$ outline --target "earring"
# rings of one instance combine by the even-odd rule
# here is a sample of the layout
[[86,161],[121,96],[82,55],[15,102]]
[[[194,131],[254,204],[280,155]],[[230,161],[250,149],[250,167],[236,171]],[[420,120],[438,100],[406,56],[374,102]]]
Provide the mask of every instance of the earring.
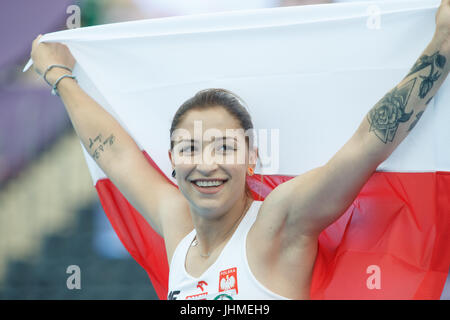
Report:
[[248,167],[248,170],[247,170],[250,176],[252,176],[254,173],[254,171],[252,167]]
[[175,178],[176,174],[175,170],[173,170],[172,173],[172,177]]

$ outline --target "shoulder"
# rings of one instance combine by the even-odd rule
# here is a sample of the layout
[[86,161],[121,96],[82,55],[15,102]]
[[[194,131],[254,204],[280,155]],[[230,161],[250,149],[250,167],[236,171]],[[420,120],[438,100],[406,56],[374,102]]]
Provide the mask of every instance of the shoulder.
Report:
[[[314,248],[317,243],[318,238],[318,234],[307,234],[303,232],[297,220],[294,224],[292,218],[293,204],[308,193],[303,189],[307,188],[308,182],[315,177],[319,173],[318,169],[314,169],[280,184],[274,189],[269,194],[261,204],[257,217],[252,227],[249,232],[248,239],[249,246],[254,245],[256,252],[259,251],[262,256],[266,256],[273,260],[272,252],[286,252],[286,249]],[[263,241],[268,245],[262,246],[257,245]]]
[[252,228],[252,233],[260,233],[265,235],[265,238],[269,239],[277,235],[283,227],[286,221],[291,206],[292,196],[294,195],[293,188],[293,179],[290,179],[276,186],[266,197],[261,203],[256,220]]
[[311,214],[315,215],[315,207],[311,205],[312,201],[316,201],[316,197],[310,192],[318,181],[322,181],[321,177],[327,174],[326,168],[322,166],[305,172],[277,185],[267,196],[261,206],[255,226],[255,232],[260,232],[265,234],[269,237],[283,236],[293,238],[294,242],[298,238],[306,238],[307,233],[303,227]]

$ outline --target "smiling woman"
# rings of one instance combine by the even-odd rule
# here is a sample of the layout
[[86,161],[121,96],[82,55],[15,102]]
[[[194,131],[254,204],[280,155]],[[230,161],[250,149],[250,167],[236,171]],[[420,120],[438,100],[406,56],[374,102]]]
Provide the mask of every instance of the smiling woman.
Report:
[[[191,163],[199,160],[199,156],[207,163],[212,160],[203,157],[203,143],[189,138],[201,136],[199,138],[210,137],[214,141],[213,148],[205,148],[214,152],[214,157],[227,163],[244,164],[246,151],[254,151],[254,140],[253,131],[254,127],[250,115],[246,109],[243,100],[238,96],[230,91],[223,89],[207,89],[199,92],[194,96],[182,104],[175,114],[171,124],[170,133],[171,140],[169,156],[173,164],[173,168],[176,161],[183,163]],[[253,172],[256,162],[254,157],[250,157],[247,169],[251,173]],[[190,124],[191,130],[187,130],[181,125],[191,119],[192,120]],[[204,111],[209,111],[204,122],[195,115],[200,115],[205,114]],[[249,186],[245,182],[245,191],[247,196],[251,198],[251,194]],[[190,111],[196,112],[193,116],[186,119]],[[180,157],[173,159],[172,156],[173,153],[179,154]],[[208,124],[208,126],[203,133],[201,127]],[[175,177],[177,171],[175,167],[172,175]],[[242,142],[245,135],[245,146]],[[206,152],[210,156],[212,152]],[[182,140],[180,137],[188,138]],[[197,130],[200,126],[200,132]],[[222,131],[218,129],[222,127]],[[180,143],[175,144],[176,141]]]
[[[251,118],[241,98],[228,90],[212,88],[201,91],[181,105],[174,117],[170,131],[171,139],[169,154],[179,190],[189,206],[189,216],[194,228],[188,233],[179,230],[172,241],[165,236],[165,240],[170,264],[169,283],[169,299],[178,298],[190,299],[213,298],[225,295],[232,299],[266,299],[309,298],[308,280],[299,279],[300,287],[291,288],[281,279],[286,277],[281,273],[271,277],[282,281],[274,283],[265,274],[272,266],[269,260],[273,258],[271,245],[266,246],[263,250],[256,250],[260,246],[261,232],[266,233],[269,243],[274,236],[266,231],[267,223],[274,223],[267,219],[267,211],[283,220],[286,205],[277,205],[271,200],[265,202],[265,210],[260,201],[254,201],[247,182],[247,176],[253,175],[257,157],[257,149],[254,144],[253,125]],[[316,247],[315,242],[303,242],[301,251],[305,257],[302,275],[310,278]],[[196,291],[200,282],[217,289]],[[265,219],[257,224],[261,217]],[[272,225],[278,227],[280,222]],[[171,225],[172,230],[178,228]],[[259,226],[256,230],[253,225]]]
[[[173,184],[146,155],[114,117],[82,90],[65,69],[48,68],[55,65],[74,62],[66,48],[59,44],[33,43],[32,55],[36,67],[59,92],[76,131],[89,154],[111,181],[95,185],[106,207],[112,207],[112,224],[134,258],[153,276],[154,264],[163,263],[161,247],[155,248],[154,234],[145,219],[162,238],[170,267],[167,298],[172,299],[284,299],[309,299],[312,291],[318,297],[327,297],[331,288],[335,297],[378,297],[379,280],[373,286],[364,277],[366,270],[383,270],[382,297],[406,298],[436,296],[439,290],[436,285],[448,271],[449,251],[444,248],[449,225],[446,221],[440,222],[448,205],[448,184],[442,179],[441,188],[434,175],[415,175],[414,179],[430,179],[423,184],[399,174],[390,179],[387,174],[371,176],[407,136],[450,72],[450,43],[450,0],[443,0],[436,16],[436,33],[409,74],[370,110],[350,138],[328,161],[279,184],[260,202],[248,192],[247,178],[253,174],[258,152],[251,137],[252,122],[242,99],[225,89],[204,89],[181,105],[175,114],[170,131],[171,144],[168,154],[177,184]],[[298,87],[291,94],[295,96],[283,111],[284,122],[290,117],[305,120],[301,123],[289,122],[294,128],[308,129],[331,136],[343,128],[328,129],[323,120],[325,113],[340,109],[332,105],[310,106],[304,103],[292,107],[298,100]],[[276,27],[281,32],[271,34],[261,27],[261,40],[250,43],[246,37],[241,44],[252,43],[238,53],[244,55],[258,43],[265,44],[270,37],[276,47],[285,29]],[[159,84],[148,95],[174,94],[174,87]],[[369,196],[355,202],[355,198],[369,180]],[[326,242],[320,243],[319,234],[331,225],[332,229]],[[301,32],[305,23],[286,26],[293,33]],[[272,99],[266,117],[270,118],[279,100]],[[312,117],[298,111],[295,117],[290,116],[294,107],[318,116]],[[278,70],[272,89],[284,93],[279,84]],[[167,293],[167,279],[161,279],[159,292]],[[311,95],[324,94],[320,81]],[[343,19],[333,19],[330,23],[340,30]],[[296,59],[286,70],[292,70],[298,61],[303,67],[305,59]],[[329,60],[318,54],[322,61],[338,62],[333,51]],[[433,266],[434,259],[441,275],[431,276]],[[350,14],[342,25],[350,25],[350,20],[360,21]],[[399,293],[413,281],[416,289]],[[320,139],[305,139],[321,148]],[[363,103],[351,109],[352,114],[365,107]],[[429,234],[438,234],[436,243],[431,243]],[[321,70],[312,68],[302,71],[302,75]],[[365,64],[357,67],[365,73],[370,71]],[[314,76],[324,73],[328,78],[333,72],[314,72]],[[159,132],[152,131],[153,139],[160,139]],[[355,94],[366,95],[366,91],[354,89]],[[344,69],[353,74],[355,64]],[[328,88],[330,97],[337,97],[336,92]],[[380,82],[375,76],[367,86]],[[301,152],[309,155],[307,149],[296,146]],[[215,34],[204,43],[219,39]],[[328,64],[317,63],[319,67],[330,68]],[[415,185],[430,186],[421,191]],[[427,286],[433,286],[432,295],[427,292]],[[158,110],[155,102],[151,111],[168,111]],[[262,85],[255,90],[260,97]],[[297,165],[297,156],[289,161]],[[435,190],[444,190],[437,198]],[[364,58],[364,63],[378,57]],[[345,45],[334,46],[337,52]],[[126,199],[115,197],[122,192]],[[327,33],[320,39],[331,39]],[[345,223],[335,225],[343,217]],[[247,60],[252,63],[256,53]],[[410,273],[420,269],[423,274]],[[325,42],[317,41],[322,49]],[[280,51],[277,46],[270,54]],[[352,289],[350,295],[343,289]]]

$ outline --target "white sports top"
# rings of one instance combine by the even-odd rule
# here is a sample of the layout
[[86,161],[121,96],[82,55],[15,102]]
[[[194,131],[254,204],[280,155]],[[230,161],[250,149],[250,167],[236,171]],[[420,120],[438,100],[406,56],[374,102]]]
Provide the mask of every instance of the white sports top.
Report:
[[252,300],[264,300],[287,299],[271,291],[262,285],[254,276],[249,267],[246,252],[246,240],[248,232],[255,221],[261,205],[262,201],[253,201],[252,204],[215,262],[198,278],[192,276],[187,273],[185,266],[186,255],[190,246],[196,235],[196,229],[193,230],[181,240],[175,250],[170,264],[169,279],[169,289],[168,300],[181,299],[195,299],[222,300],[226,299],[235,300],[241,299]]

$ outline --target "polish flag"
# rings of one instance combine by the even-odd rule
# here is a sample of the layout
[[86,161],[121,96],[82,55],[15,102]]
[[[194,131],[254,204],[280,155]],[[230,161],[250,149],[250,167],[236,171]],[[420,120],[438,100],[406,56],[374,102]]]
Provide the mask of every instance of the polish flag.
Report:
[[[254,122],[261,159],[254,176],[247,178],[254,198],[260,202],[279,184],[327,162],[353,134],[369,110],[406,75],[432,38],[435,26],[435,14],[441,0],[412,0],[344,3],[238,11],[136,21],[75,29],[47,34],[40,40],[67,44],[77,61],[74,71],[82,88],[115,117],[136,141],[152,166],[175,185],[167,153],[171,120],[178,107],[198,91],[207,88],[227,88],[245,99]],[[414,129],[392,154],[377,168],[347,211],[321,234],[311,289],[312,299],[440,299],[450,267],[450,125],[450,85],[448,79],[431,102]],[[83,148],[93,182],[109,220],[126,249],[147,272],[160,299],[167,298],[168,268],[163,239],[155,233],[140,213],[134,209]]]

